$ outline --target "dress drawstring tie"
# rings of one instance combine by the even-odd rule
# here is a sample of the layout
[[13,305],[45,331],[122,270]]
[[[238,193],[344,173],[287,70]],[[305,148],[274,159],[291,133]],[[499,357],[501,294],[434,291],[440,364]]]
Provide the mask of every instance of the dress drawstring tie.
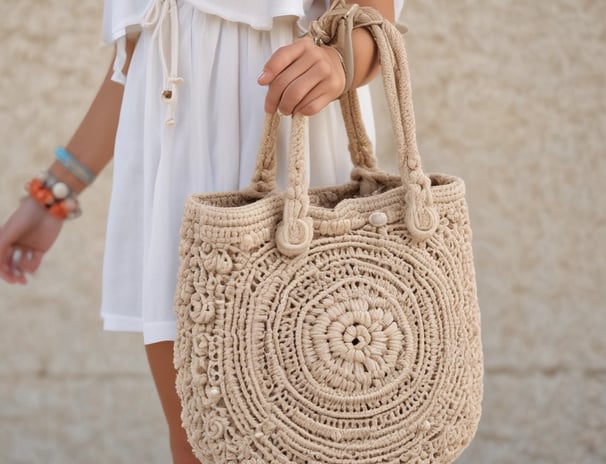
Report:
[[[145,17],[142,24],[143,28],[154,27],[152,39],[157,39],[158,46],[163,72],[164,88],[161,93],[161,99],[167,106],[167,113],[165,121],[165,125],[170,127],[175,125],[175,116],[178,97],[178,86],[183,83],[183,78],[179,77],[177,73],[179,53],[179,22],[177,4],[177,0],[155,0]],[[164,45],[168,35],[168,50]]]

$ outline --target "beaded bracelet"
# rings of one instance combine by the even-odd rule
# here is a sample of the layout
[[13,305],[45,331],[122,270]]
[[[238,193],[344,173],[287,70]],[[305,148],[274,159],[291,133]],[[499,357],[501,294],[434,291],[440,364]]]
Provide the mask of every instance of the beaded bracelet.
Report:
[[58,147],[55,151],[56,159],[72,174],[76,177],[83,183],[88,186],[94,181],[95,177],[90,171],[69,153],[66,149],[62,147]]
[[81,213],[76,194],[72,192],[66,184],[57,180],[53,175],[46,171],[39,174],[26,184],[26,193],[38,203],[47,209],[50,215],[62,220],[77,218]]

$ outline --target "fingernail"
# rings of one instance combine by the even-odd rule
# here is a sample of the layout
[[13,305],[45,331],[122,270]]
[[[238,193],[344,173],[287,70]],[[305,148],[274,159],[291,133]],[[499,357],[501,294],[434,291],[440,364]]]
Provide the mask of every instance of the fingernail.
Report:
[[22,250],[18,248],[17,248],[13,251],[11,261],[12,259],[12,263],[17,263],[21,260],[22,254]]
[[259,81],[264,77],[265,77],[266,74],[265,70],[262,70],[257,77],[257,81]]

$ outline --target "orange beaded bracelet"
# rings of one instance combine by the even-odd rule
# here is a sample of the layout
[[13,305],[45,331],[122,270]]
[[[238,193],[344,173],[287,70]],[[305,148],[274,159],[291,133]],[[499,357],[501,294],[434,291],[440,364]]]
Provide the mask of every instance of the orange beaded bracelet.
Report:
[[50,214],[55,217],[62,220],[77,218],[81,213],[79,203],[76,196],[65,183],[59,181],[48,172],[42,172],[26,184],[26,191],[36,202],[45,207]]

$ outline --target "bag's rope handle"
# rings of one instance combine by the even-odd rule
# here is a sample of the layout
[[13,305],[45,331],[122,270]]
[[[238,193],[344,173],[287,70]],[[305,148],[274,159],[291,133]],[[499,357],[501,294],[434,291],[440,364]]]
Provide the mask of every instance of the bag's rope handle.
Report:
[[246,197],[252,199],[257,199],[262,198],[277,188],[276,176],[277,174],[277,151],[278,129],[280,117],[277,113],[272,114],[266,114],[264,124],[261,141],[257,154],[256,162],[251,181],[249,186],[241,190],[241,194]]
[[[376,176],[381,179],[387,175],[378,170],[376,158],[373,153],[373,147],[362,120],[357,91],[346,91],[340,101],[349,143],[348,148],[353,166],[361,169],[352,171],[352,179],[361,182],[361,192],[366,193],[377,188]],[[339,43],[338,51],[343,56],[346,74],[353,72],[353,51],[351,41],[351,30],[355,27],[364,27],[364,25],[354,24],[355,15],[349,14],[357,9],[359,5],[350,5],[345,8],[340,7],[340,1],[333,1],[331,7],[319,18],[311,23],[309,35],[314,38],[314,42],[334,46]],[[260,146],[258,150],[256,163],[250,186],[240,192],[248,198],[261,198],[278,187],[275,180],[277,171],[276,152],[276,147],[278,120],[277,115],[266,115],[265,123]],[[348,112],[356,116],[349,117]],[[345,76],[349,81],[352,76]],[[350,87],[350,82],[345,89]]]
[[[433,205],[431,190],[431,180],[423,172],[417,143],[411,83],[407,56],[402,35],[395,25],[385,20],[380,25],[374,24],[369,27],[379,49],[384,88],[391,117],[396,145],[396,150],[399,155],[399,167],[402,183],[406,188],[406,214],[405,223],[412,237],[417,240],[425,240],[435,233],[439,220],[438,215]],[[368,15],[370,21],[381,15],[375,9],[365,7],[360,9],[361,14]]]
[[[399,170],[406,193],[405,204],[406,211],[405,222],[412,237],[417,240],[424,240],[430,237],[436,229],[439,219],[434,207],[430,187],[431,181],[423,172],[416,140],[414,115],[408,63],[402,35],[394,25],[387,21],[374,9],[367,7],[351,8],[342,0],[336,0],[331,4],[330,14],[324,14],[317,21],[315,29],[334,30],[334,26],[325,23],[339,21],[339,9],[348,14],[355,27],[366,27],[374,37],[380,56],[384,88],[391,117],[396,149],[399,156]],[[288,185],[285,197],[284,216],[276,233],[277,246],[286,256],[295,256],[306,251],[313,237],[313,223],[307,215],[309,206],[308,185],[305,175],[305,132],[306,118],[299,115],[292,118],[291,139],[289,155]],[[377,169],[376,161],[362,122],[356,91],[352,89],[339,98],[350,143],[349,148],[354,167],[351,177],[361,182],[361,193],[372,193],[372,184],[389,175]],[[278,118],[275,114],[266,118],[262,144],[260,148],[251,186],[242,193],[252,197],[262,197],[276,188],[276,159],[275,152]]]
[[[360,182],[360,191],[363,196],[377,189],[379,183],[385,180],[390,175],[377,168],[377,162],[370,139],[365,128],[361,114],[358,96],[356,91],[348,91],[339,99],[349,144],[348,149],[352,163],[354,167],[351,174],[351,179]],[[276,114],[265,114],[265,119],[262,136],[250,185],[240,191],[244,196],[251,199],[258,199],[277,189],[276,177],[277,173],[277,155],[276,151],[280,116]]]

